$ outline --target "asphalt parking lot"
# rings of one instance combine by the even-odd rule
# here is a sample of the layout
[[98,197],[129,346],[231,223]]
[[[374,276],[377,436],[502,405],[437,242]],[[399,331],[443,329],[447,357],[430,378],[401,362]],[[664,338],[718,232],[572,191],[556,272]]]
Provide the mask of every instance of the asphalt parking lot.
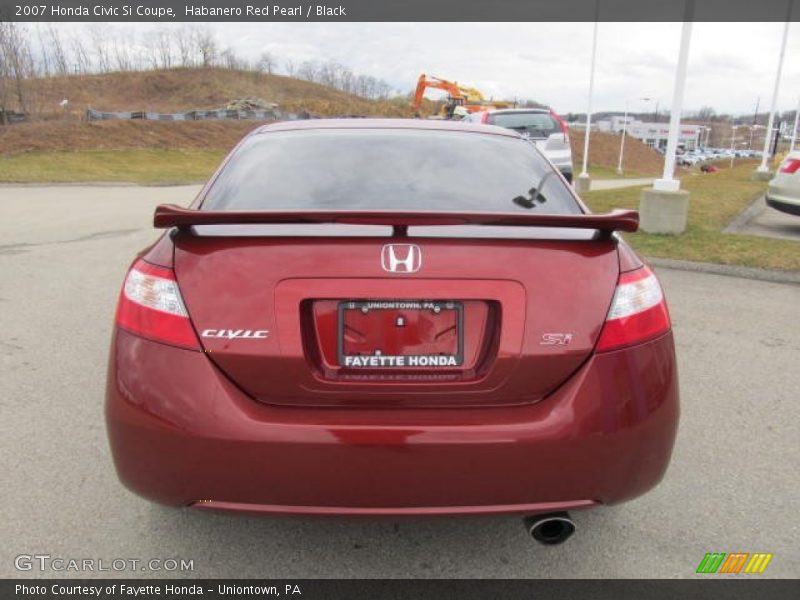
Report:
[[[194,560],[193,577],[692,577],[705,552],[770,552],[775,555],[763,577],[800,577],[798,474],[800,470],[800,326],[800,286],[667,269],[658,270],[670,300],[680,365],[682,420],[672,465],[663,483],[651,493],[628,504],[574,514],[579,531],[562,547],[541,547],[526,536],[518,518],[467,518],[428,520],[341,520],[317,518],[249,518],[176,510],[153,505],[127,492],[117,481],[106,444],[102,406],[107,352],[116,296],[133,254],[157,236],[150,226],[153,205],[163,202],[187,203],[198,188],[76,187],[6,187],[0,187],[0,321],[2,496],[0,575],[5,577],[52,576],[89,576],[93,573],[16,571],[13,558],[24,553],[76,559],[179,558]],[[132,571],[104,575],[132,577],[170,575],[177,573]]]
[[725,232],[760,236],[781,239],[800,241],[800,216],[789,214],[775,209],[767,205],[764,197],[760,197],[727,227]]

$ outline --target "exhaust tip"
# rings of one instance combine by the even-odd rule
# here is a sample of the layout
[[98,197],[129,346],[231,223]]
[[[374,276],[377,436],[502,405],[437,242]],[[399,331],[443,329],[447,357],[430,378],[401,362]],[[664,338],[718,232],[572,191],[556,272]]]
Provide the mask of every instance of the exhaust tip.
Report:
[[567,512],[561,512],[527,517],[524,522],[527,531],[535,540],[545,545],[555,545],[560,544],[567,540],[575,531],[575,524]]

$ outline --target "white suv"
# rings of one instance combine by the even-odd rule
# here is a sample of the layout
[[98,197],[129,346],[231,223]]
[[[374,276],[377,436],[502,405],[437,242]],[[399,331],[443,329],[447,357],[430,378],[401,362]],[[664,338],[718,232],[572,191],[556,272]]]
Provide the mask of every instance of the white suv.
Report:
[[795,151],[787,155],[773,178],[769,183],[766,198],[767,204],[783,212],[800,216],[800,151]]
[[473,113],[467,116],[464,121],[489,124],[511,129],[517,131],[525,137],[529,138],[565,177],[571,183],[573,174],[573,162],[567,124],[553,110],[530,108],[500,109]]

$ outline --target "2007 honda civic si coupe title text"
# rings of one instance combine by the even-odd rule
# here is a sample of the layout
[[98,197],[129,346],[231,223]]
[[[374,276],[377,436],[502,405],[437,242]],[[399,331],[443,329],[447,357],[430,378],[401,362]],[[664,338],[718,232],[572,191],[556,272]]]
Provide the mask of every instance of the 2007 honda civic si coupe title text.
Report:
[[233,151],[188,209],[166,204],[156,208],[155,226],[168,231],[132,263],[119,298],[108,371],[106,417],[113,456],[121,482],[144,497],[169,505],[259,513],[354,515],[414,515],[514,513],[526,516],[530,532],[543,543],[559,543],[575,529],[567,511],[628,500],[656,486],[667,468],[678,425],[678,384],[670,319],[660,283],[616,232],[636,230],[639,216],[633,210],[592,215],[531,141],[500,127],[436,121],[352,119],[278,123],[250,133]]

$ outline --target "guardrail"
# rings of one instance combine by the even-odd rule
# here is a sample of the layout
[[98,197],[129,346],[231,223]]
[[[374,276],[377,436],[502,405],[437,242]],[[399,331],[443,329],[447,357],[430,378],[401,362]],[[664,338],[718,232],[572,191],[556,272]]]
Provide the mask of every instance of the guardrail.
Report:
[[146,111],[136,111],[118,112],[100,111],[90,108],[86,110],[85,116],[87,121],[117,120],[140,120],[173,121],[224,120],[302,120],[312,118],[308,112],[290,113],[277,110],[230,110],[226,109],[212,110],[194,110],[186,112],[170,113],[165,113]]

